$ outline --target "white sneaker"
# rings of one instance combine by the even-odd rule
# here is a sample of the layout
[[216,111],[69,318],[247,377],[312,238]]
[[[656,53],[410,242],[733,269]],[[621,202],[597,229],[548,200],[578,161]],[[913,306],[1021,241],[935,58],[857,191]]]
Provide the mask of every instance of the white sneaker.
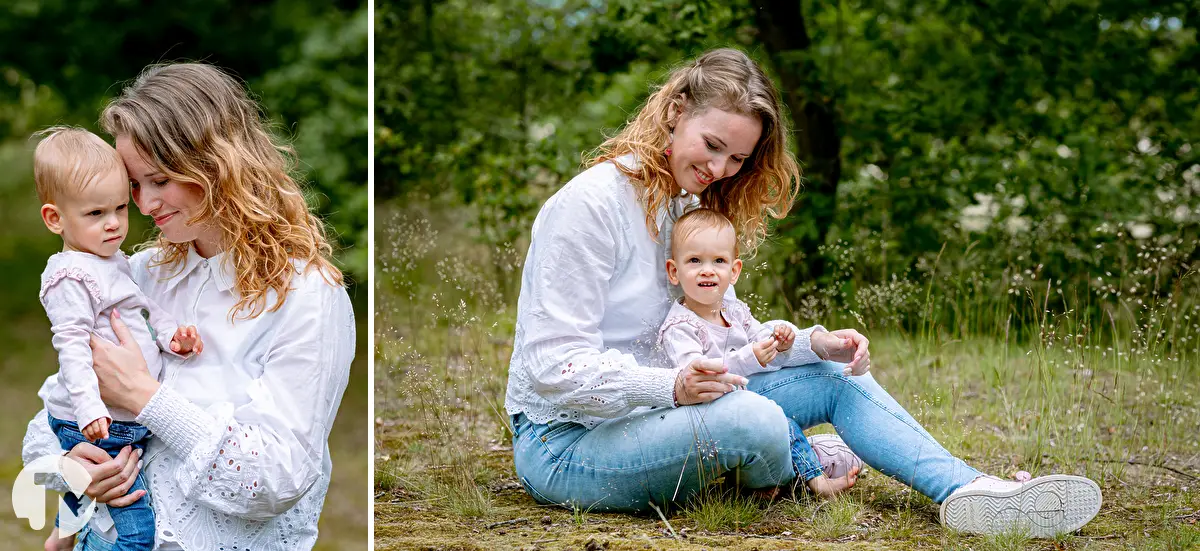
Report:
[[1022,532],[1034,538],[1047,538],[1077,530],[1094,518],[1099,511],[1102,501],[1100,489],[1096,483],[1084,477],[1068,475],[1050,475],[1035,478],[1026,482],[1006,481],[986,474],[956,490],[941,504],[940,517],[942,525],[958,531],[980,534],[992,534],[1012,532]]

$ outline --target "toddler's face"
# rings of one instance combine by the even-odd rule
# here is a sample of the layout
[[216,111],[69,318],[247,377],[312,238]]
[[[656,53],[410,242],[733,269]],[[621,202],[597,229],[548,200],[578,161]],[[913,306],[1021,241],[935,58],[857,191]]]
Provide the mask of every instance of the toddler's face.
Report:
[[113,170],[97,179],[81,191],[63,199],[56,204],[61,220],[61,234],[68,249],[86,252],[107,258],[118,251],[127,233],[128,221],[129,186],[123,171]]
[[672,284],[680,285],[684,294],[696,304],[718,307],[729,285],[736,282],[741,270],[742,262],[734,254],[736,242],[734,230],[728,227],[710,227],[700,229],[687,236],[682,243],[673,243],[674,257],[668,263],[668,276]]

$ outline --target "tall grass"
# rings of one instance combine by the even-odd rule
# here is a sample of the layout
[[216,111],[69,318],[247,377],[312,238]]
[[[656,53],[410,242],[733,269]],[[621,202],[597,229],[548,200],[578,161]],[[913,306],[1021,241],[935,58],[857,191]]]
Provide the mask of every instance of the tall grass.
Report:
[[[738,290],[761,319],[785,318],[804,325],[853,326],[870,335],[876,378],[950,450],[983,470],[1006,477],[1018,470],[1078,473],[1097,479],[1108,495],[1134,492],[1132,499],[1146,499],[1141,491],[1159,484],[1188,485],[1200,470],[1200,379],[1197,375],[1200,293],[1186,261],[1194,249],[1145,247],[1114,275],[1086,276],[1073,284],[1047,279],[1037,267],[1004,266],[990,272],[963,260],[983,253],[947,247],[915,270],[876,281],[860,280],[848,259],[841,268],[845,281],[786,293],[767,245],[748,265]],[[381,426],[377,426],[377,489],[398,504],[419,503],[466,518],[538,513],[509,509],[535,506],[513,480],[509,427],[503,404],[524,243],[484,244],[456,220],[470,214],[434,209],[424,214],[420,198],[408,207],[381,209],[377,240],[376,387]],[[824,540],[865,537],[916,541],[936,537],[942,546],[958,546],[937,529],[931,502],[896,483],[868,476],[849,501],[823,504],[815,517],[800,508],[776,506],[732,494],[708,493],[677,511],[670,523],[715,531],[769,531],[780,521],[806,526],[808,537]],[[1092,523],[1099,529],[1128,522],[1150,522],[1166,530],[1148,541],[1187,537],[1174,519],[1124,519]],[[891,519],[866,534],[854,528],[864,507]],[[1022,548],[1024,539],[1000,537],[967,545],[985,548]],[[853,260],[854,254],[836,252],[845,243],[832,245],[824,254]],[[857,500],[868,490],[874,498],[865,504]],[[581,530],[596,523],[575,522]]]

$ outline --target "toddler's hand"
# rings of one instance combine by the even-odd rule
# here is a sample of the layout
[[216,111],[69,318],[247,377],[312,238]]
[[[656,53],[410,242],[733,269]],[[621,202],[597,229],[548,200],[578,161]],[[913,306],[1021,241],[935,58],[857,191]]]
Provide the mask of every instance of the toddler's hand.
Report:
[[774,337],[778,343],[777,350],[780,352],[788,352],[793,345],[795,338],[795,332],[787,324],[781,324],[775,327],[773,334]]
[[201,339],[195,326],[179,326],[170,343],[171,351],[178,354],[183,355],[191,353],[200,354],[203,348],[203,344]]
[[778,341],[773,337],[753,344],[753,351],[761,366],[765,367],[768,363],[776,357],[778,353]]
[[109,437],[109,433],[108,428],[111,420],[102,417],[90,423],[81,430],[82,434],[91,442],[107,438]]

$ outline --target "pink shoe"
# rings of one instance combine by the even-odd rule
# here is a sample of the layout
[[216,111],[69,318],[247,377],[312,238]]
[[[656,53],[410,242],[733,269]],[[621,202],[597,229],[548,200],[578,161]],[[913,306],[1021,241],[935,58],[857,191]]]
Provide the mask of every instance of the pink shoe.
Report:
[[992,476],[984,475],[954,491],[941,505],[940,516],[943,525],[957,531],[980,534],[993,534],[1013,532],[1023,532],[1031,537],[1046,538],[1078,530],[1098,514],[1102,501],[1102,495],[1096,483],[1084,477],[1068,475],[1051,475],[1034,478],[1025,482],[1007,481]]
[[846,476],[852,468],[857,467],[861,470],[864,466],[863,462],[845,443],[837,434],[821,434],[808,437],[810,445],[814,450],[826,476],[830,478],[840,478]]

